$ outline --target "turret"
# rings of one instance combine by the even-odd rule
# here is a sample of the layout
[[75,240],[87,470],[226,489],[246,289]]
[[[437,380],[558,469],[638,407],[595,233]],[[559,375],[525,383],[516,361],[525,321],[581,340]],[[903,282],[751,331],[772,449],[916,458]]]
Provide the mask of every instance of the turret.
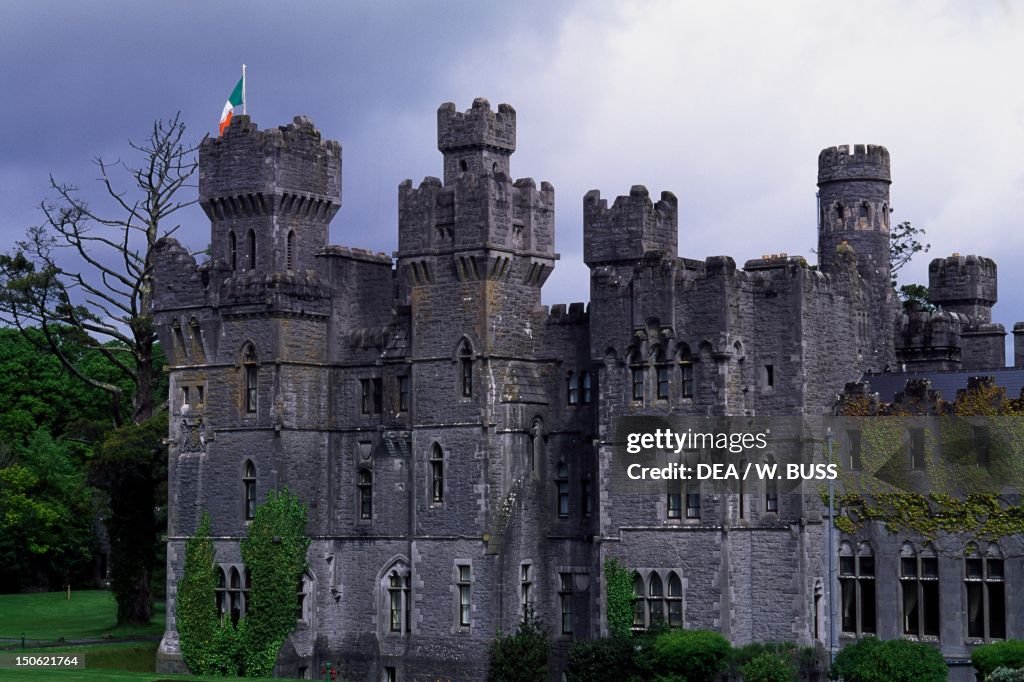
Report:
[[868,326],[866,354],[862,368],[869,371],[882,371],[894,363],[893,336],[893,322],[896,311],[896,303],[891,284],[890,251],[890,155],[883,146],[870,145],[842,145],[821,150],[818,161],[818,256],[820,268],[824,273],[839,274],[843,263],[836,255],[851,248],[856,256],[857,270],[865,288]]
[[629,196],[618,196],[609,209],[607,200],[601,198],[599,190],[591,190],[584,196],[584,260],[590,268],[605,263],[637,260],[649,254],[656,254],[662,257],[676,258],[678,248],[678,200],[672,192],[663,191],[658,202],[653,202],[646,187],[642,185],[632,186]]
[[232,272],[310,272],[314,270],[314,257],[327,243],[329,223],[341,206],[341,145],[335,141],[325,140],[307,117],[296,117],[291,124],[261,132],[247,115],[234,117],[223,137],[205,139],[199,148],[199,202],[211,221],[211,259],[225,264]]
[[468,172],[478,175],[484,171],[509,175],[509,157],[516,149],[516,112],[509,104],[499,104],[497,112],[492,111],[486,98],[478,98],[473,101],[472,108],[465,112],[458,112],[454,104],[449,102],[441,105],[437,111],[438,149],[444,154],[444,184],[451,184],[459,174]]
[[929,267],[929,301],[945,310],[963,314],[975,322],[984,323],[992,322],[991,310],[997,299],[997,265],[992,259],[972,255],[962,256],[957,253],[949,257],[933,259]]

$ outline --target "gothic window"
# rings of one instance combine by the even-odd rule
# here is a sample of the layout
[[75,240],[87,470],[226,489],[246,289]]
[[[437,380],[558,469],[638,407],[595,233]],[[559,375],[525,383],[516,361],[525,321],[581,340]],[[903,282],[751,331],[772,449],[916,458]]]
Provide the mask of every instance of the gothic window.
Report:
[[229,573],[229,586],[227,591],[230,617],[232,624],[237,626],[239,620],[244,614],[244,608],[243,593],[241,581],[241,575],[236,567],[232,567]]
[[256,507],[256,470],[252,460],[246,460],[244,467],[243,482],[244,516],[246,521],[254,519]]
[[681,387],[680,394],[683,399],[692,399],[694,395],[694,381],[693,362],[689,347],[684,344],[680,349],[679,354],[680,386]]
[[859,209],[859,217],[864,218],[868,218],[870,214],[870,205],[866,201],[861,203]]
[[384,671],[384,682],[397,682],[397,669],[393,666],[385,666]]
[[630,358],[630,370],[631,392],[632,400],[637,401],[643,401],[644,397],[644,377],[645,369],[640,358],[639,353],[634,352]]
[[1004,639],[1006,635],[1006,600],[1004,576],[1004,560],[997,547],[993,545],[986,556],[981,556],[974,552],[969,552],[965,559],[965,584],[967,599],[967,637],[987,640],[994,639]]
[[841,624],[842,632],[859,636],[865,634],[874,634],[876,629],[875,569],[873,552],[866,542],[862,542],[855,553],[849,543],[844,542],[840,548],[839,565],[839,574],[841,609]]
[[648,612],[651,627],[665,623],[663,582],[657,573],[652,573],[649,580],[648,587]]
[[564,573],[559,573],[559,599],[561,618],[561,634],[570,636],[573,632],[573,574],[569,572]]
[[368,468],[362,468],[358,470],[358,488],[359,508],[360,518],[364,520],[372,519],[373,501],[373,476],[372,471]]
[[471,607],[471,566],[466,564],[460,564],[456,566],[457,574],[458,600],[458,623],[460,627],[469,628],[471,623],[470,617]]
[[590,371],[583,371],[580,376],[581,394],[581,400],[582,404],[591,404],[592,400],[592,381]]
[[668,626],[676,628],[681,628],[683,624],[682,619],[682,600],[683,594],[681,578],[674,572],[674,571],[669,572],[668,587],[666,598],[666,603],[668,614]]
[[361,400],[360,402],[362,414],[370,414],[372,403],[372,392],[371,381],[368,379],[360,379],[360,392]]
[[246,345],[243,351],[243,363],[245,383],[245,392],[244,399],[246,412],[251,414],[257,412],[258,388],[258,378],[259,370],[255,348],[251,343]]
[[775,382],[775,378],[774,365],[770,364],[765,364],[762,369],[762,387],[764,391],[769,392],[774,390]]
[[442,503],[444,500],[444,455],[440,444],[434,443],[431,449],[430,464],[430,498],[432,503]]
[[218,578],[218,583],[215,592],[218,612],[222,623],[224,618],[230,611],[230,603],[227,590],[227,578],[223,567],[218,566],[217,570]]
[[295,247],[296,238],[294,230],[290,230],[287,237],[286,250],[286,270],[294,270],[295,262]]
[[682,627],[682,583],[676,571],[669,571],[667,575],[667,593],[662,576],[663,572],[651,571],[646,581],[639,573],[634,573],[633,629],[638,631],[666,624],[672,627]]
[[235,272],[237,266],[237,243],[234,231],[229,231],[228,240],[228,257],[230,269]]
[[904,635],[939,637],[940,614],[939,607],[938,559],[933,550],[918,555],[910,544],[904,544],[901,553],[900,583],[902,591],[902,627]]
[[567,375],[566,383],[567,387],[567,403],[570,405],[577,405],[579,402],[579,388],[576,380],[576,376],[574,372],[570,371]]
[[527,613],[528,607],[532,605],[532,564],[523,562],[521,565],[520,573],[521,585],[521,593],[520,591],[522,612],[524,615]]
[[373,414],[381,414],[383,410],[383,383],[382,378],[378,377],[372,379],[373,407]]
[[459,353],[459,357],[461,373],[461,395],[464,397],[472,397],[473,393],[473,379],[472,350],[467,342],[464,342]]
[[385,575],[384,582],[384,590],[387,628],[390,633],[411,633],[411,578],[405,564],[400,562]]
[[569,514],[569,494],[568,467],[565,462],[559,462],[556,471],[556,497],[557,513],[559,518],[568,518]]
[[247,265],[249,270],[255,270],[257,260],[256,241],[256,236],[254,230],[249,230],[248,235],[248,260]]
[[398,376],[398,383],[399,392],[398,405],[398,412],[405,412],[409,411],[410,405],[410,380],[409,376]]

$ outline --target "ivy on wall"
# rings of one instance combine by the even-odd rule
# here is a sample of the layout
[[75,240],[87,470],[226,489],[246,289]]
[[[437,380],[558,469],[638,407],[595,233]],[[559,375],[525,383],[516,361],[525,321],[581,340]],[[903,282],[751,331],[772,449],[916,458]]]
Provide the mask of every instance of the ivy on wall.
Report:
[[633,616],[633,572],[621,564],[617,559],[612,558],[605,561],[604,569],[606,588],[607,622],[610,634],[614,636],[629,636],[631,632]]
[[184,574],[178,586],[176,616],[183,658],[193,674],[242,675],[249,677],[271,677],[279,649],[296,624],[296,590],[307,567],[306,557],[309,541],[305,534],[307,516],[304,504],[286,489],[269,493],[265,502],[257,506],[247,537],[241,541],[242,558],[251,575],[246,615],[234,626],[230,619],[220,619],[216,604],[217,570],[208,514],[204,513],[195,536],[186,541]]
[[[864,395],[843,399],[841,416],[872,418],[861,420],[862,466],[866,476],[843,476],[845,492],[837,497],[836,527],[846,533],[855,533],[869,522],[881,522],[890,533],[907,529],[933,541],[939,533],[968,533],[989,541],[1024,532],[1024,507],[1020,502],[1020,492],[1024,487],[1024,400],[1006,400],[1004,389],[987,382],[977,382],[950,403],[922,393],[898,403],[881,404]],[[893,464],[904,454],[906,429],[913,421],[886,417],[940,416],[936,430],[923,429],[923,453],[930,490],[927,494],[908,492]],[[986,465],[979,465],[973,429],[981,427],[989,434]]]

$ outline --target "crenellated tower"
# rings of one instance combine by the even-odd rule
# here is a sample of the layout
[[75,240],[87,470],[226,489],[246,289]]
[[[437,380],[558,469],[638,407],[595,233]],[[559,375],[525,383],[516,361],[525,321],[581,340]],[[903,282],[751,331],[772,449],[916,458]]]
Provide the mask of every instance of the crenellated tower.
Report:
[[1005,366],[1005,341],[1006,331],[1002,324],[992,323],[992,308],[997,300],[997,264],[991,259],[973,255],[954,254],[944,259],[934,259],[929,265],[929,301],[944,311],[961,315],[964,319],[962,338],[963,369],[979,369]]
[[257,271],[261,273],[311,272],[315,269],[314,256],[327,244],[329,223],[341,206],[341,147],[337,141],[325,140],[307,117],[297,117],[289,125],[262,131],[246,115],[234,117],[223,137],[205,139],[200,147],[199,202],[211,221],[211,260],[226,264],[229,270],[237,273]]
[[818,257],[820,270],[833,275],[841,266],[836,250],[852,249],[857,259],[857,269],[864,284],[868,310],[867,336],[862,345],[862,368],[869,371],[881,371],[894,368],[893,331],[896,302],[891,284],[890,251],[890,207],[889,188],[891,184],[890,156],[885,146],[862,145],[842,145],[821,150],[818,161]]

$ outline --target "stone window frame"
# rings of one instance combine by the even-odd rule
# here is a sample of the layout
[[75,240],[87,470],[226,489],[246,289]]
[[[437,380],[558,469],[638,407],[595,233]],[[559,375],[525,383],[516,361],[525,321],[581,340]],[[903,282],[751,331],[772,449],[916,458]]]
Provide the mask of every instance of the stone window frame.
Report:
[[555,485],[556,517],[562,520],[570,518],[571,501],[569,478],[569,468],[568,464],[564,459],[560,459],[556,464],[556,468],[554,480]]
[[228,264],[231,271],[233,272],[237,270],[237,238],[233,229],[228,231]]
[[692,402],[695,396],[695,382],[694,357],[688,344],[684,343],[680,343],[677,347],[676,352],[676,359],[679,369],[679,379],[680,385],[679,394],[681,401]]
[[655,400],[661,402],[665,402],[669,401],[671,393],[671,377],[670,366],[671,364],[667,358],[663,348],[659,343],[651,347],[649,358],[649,363],[653,369],[653,395]]
[[678,568],[643,568],[633,571],[633,631],[643,631],[662,623],[671,628],[682,628],[685,624],[685,582],[682,577],[682,571]]
[[296,618],[297,624],[301,624],[309,627],[313,626],[316,613],[315,604],[316,587],[317,581],[311,570],[307,569],[300,578],[296,591]]
[[251,580],[251,572],[244,565],[235,563],[217,564],[218,574],[218,583],[216,589],[217,610],[222,624],[227,616],[235,626],[238,621],[246,616]]
[[[926,545],[919,553],[910,542],[906,542],[901,546],[899,578],[900,590],[901,636],[922,641],[939,641],[941,630],[941,600],[939,590],[940,573],[937,554],[933,547]],[[913,612],[913,618],[909,617],[908,611]]]
[[439,442],[435,441],[430,446],[427,464],[427,500],[431,507],[444,507],[446,495],[446,460],[445,451]]
[[[764,482],[764,506],[763,510],[765,514],[774,513],[777,517],[780,513],[780,506],[781,502],[779,481],[775,479],[766,479]],[[773,454],[767,453],[765,456],[765,464],[778,466]]]
[[627,356],[627,367],[628,371],[627,375],[629,392],[628,391],[629,402],[641,404],[645,402],[646,392],[646,367],[639,349],[634,349]]
[[579,375],[580,403],[582,405],[590,405],[593,401],[593,380],[591,372],[588,370],[582,370]]
[[570,407],[575,407],[581,404],[580,397],[580,387],[577,379],[577,375],[575,371],[569,370],[566,376],[566,404]]
[[474,397],[474,384],[476,378],[473,365],[475,354],[471,343],[468,338],[463,337],[458,344],[457,357],[458,379],[457,383],[459,400],[468,401]]
[[532,592],[534,581],[533,568],[534,568],[532,560],[525,560],[520,563],[520,599],[521,615],[526,615],[527,609],[533,605],[534,601]]
[[374,473],[371,465],[362,464],[357,467],[356,480],[357,493],[356,498],[356,507],[357,519],[361,522],[372,522],[373,518],[373,485]]
[[377,620],[378,631],[383,638],[398,637],[402,638],[412,635],[414,631],[414,622],[413,603],[414,599],[412,573],[408,560],[402,554],[392,558],[378,574],[378,616]]
[[563,637],[572,637],[574,633],[574,625],[573,620],[575,616],[574,603],[574,572],[559,570],[557,574],[557,580],[556,585],[557,589],[560,620],[559,634]]
[[409,412],[411,407],[411,377],[407,374],[397,375],[396,380],[398,388],[397,405],[397,412]]
[[475,573],[470,559],[454,559],[452,577],[454,604],[453,633],[466,633],[472,629],[473,597],[473,585],[475,581]]
[[258,262],[257,251],[257,238],[254,229],[249,229],[247,236],[247,244],[248,248],[246,256],[246,270],[255,271]]
[[259,373],[260,364],[258,351],[254,342],[247,339],[242,345],[240,356],[240,365],[242,384],[241,406],[244,416],[254,416],[258,414],[259,400]]
[[242,480],[242,516],[246,524],[250,523],[254,518],[257,504],[257,476],[258,470],[254,460],[248,457],[243,460],[241,482]]
[[[840,590],[838,610],[839,629],[842,636],[849,637],[877,636],[878,626],[878,613],[876,579],[877,568],[875,560],[876,556],[870,543],[866,541],[859,542],[855,551],[849,541],[842,541],[839,550],[839,558],[838,579]],[[853,629],[846,628],[847,620],[844,612],[847,607],[847,600],[852,609]],[[865,622],[866,610],[865,606],[869,601],[871,609],[870,630]]]
[[[981,554],[973,544],[968,547],[964,554],[963,592],[964,602],[964,625],[965,641],[970,644],[1007,640],[1007,602],[1005,569],[1006,565],[1005,556],[997,544],[991,542],[985,554]],[[971,633],[971,605],[976,599],[979,606],[982,631],[980,635]],[[1002,631],[1001,636],[992,634],[994,620],[992,616],[992,605],[999,602],[1000,607]],[[979,593],[974,600],[971,595],[972,588]],[[993,590],[997,594],[993,598]],[[980,570],[974,569],[976,565]]]
[[294,229],[290,229],[286,238],[286,258],[285,269],[289,271],[294,271],[295,269],[296,234]]

